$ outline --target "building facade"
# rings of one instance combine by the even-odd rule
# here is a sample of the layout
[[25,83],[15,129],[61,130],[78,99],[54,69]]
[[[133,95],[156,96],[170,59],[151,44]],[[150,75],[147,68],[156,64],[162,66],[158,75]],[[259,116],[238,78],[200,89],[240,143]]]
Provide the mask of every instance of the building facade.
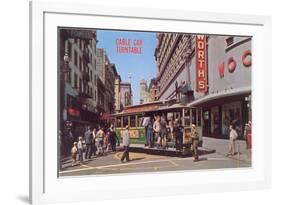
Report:
[[191,76],[192,68],[195,67],[195,46],[194,44],[195,40],[194,35],[183,34],[161,33],[157,33],[157,45],[155,51],[155,56],[157,67],[157,80],[158,92],[157,97],[159,100],[172,99],[176,99],[180,100],[186,97],[184,93],[180,92],[182,88],[192,85],[192,80]]
[[197,98],[191,105],[203,107],[203,117],[204,123],[203,134],[208,136],[221,137],[227,137],[229,133],[229,125],[234,124],[239,135],[241,137],[243,132],[244,126],[251,118],[251,75],[252,71],[251,66],[251,37],[227,36],[209,36],[207,44],[208,60],[208,92],[201,98]]
[[[243,130],[243,125],[249,120],[251,120],[251,37],[225,36],[220,36],[214,35],[204,36],[205,42],[205,50],[199,52],[197,37],[196,35],[157,33],[157,44],[155,52],[155,57],[157,64],[157,96],[159,100],[172,99],[178,99],[178,101],[194,106],[202,107],[203,111],[203,135],[224,138],[229,134],[229,124],[235,124],[238,132],[241,138]],[[202,63],[198,56],[202,58],[203,54],[206,61],[206,70],[203,77],[206,84],[203,91],[199,86],[204,85],[199,83],[203,70],[198,71],[198,66]]]
[[59,82],[60,100],[60,108],[61,112],[60,116],[61,126],[61,130],[66,125],[71,125],[75,135],[81,134],[86,125],[92,124],[98,118],[97,105],[97,85],[96,78],[97,74],[96,69],[96,44],[97,42],[95,30],[90,30],[60,29],[60,67],[59,71],[61,77]]
[[100,113],[101,112],[108,113],[112,113],[114,112],[115,100],[115,80],[118,75],[117,72],[115,65],[111,63],[108,56],[107,55],[105,50],[101,48],[97,48],[97,72],[99,85],[98,88],[102,88],[98,90],[99,101],[98,105]]
[[120,103],[121,111],[124,107],[132,105],[133,103],[132,98],[133,100],[133,95],[131,87],[131,83],[127,82],[121,82],[120,85]]
[[117,113],[121,112],[121,76],[119,75],[117,75],[114,82],[115,82],[114,87],[115,91],[114,95],[115,101],[114,112]]
[[148,89],[147,82],[146,80],[142,79],[140,82],[140,104],[144,104],[152,101],[150,93]]

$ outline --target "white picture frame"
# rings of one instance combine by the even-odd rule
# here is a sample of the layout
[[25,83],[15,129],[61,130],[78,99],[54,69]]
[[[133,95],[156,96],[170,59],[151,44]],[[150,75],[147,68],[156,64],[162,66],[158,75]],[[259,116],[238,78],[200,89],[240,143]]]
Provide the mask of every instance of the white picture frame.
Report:
[[[271,18],[263,16],[213,13],[171,10],[110,7],[88,4],[39,1],[30,3],[30,99],[30,203],[35,204],[54,202],[75,202],[108,199],[157,196],[228,191],[238,191],[271,187],[271,109],[266,110],[267,107],[271,107],[271,92],[267,92],[271,87]],[[121,29],[161,31],[177,31],[190,32],[203,33],[249,35],[253,36],[253,65],[255,72],[253,72],[253,123],[253,134],[256,138],[253,150],[253,164],[251,169],[211,170],[204,170],[164,173],[127,174],[121,175],[62,178],[57,178],[56,123],[56,110],[51,106],[57,91],[56,84],[51,80],[56,78],[50,70],[57,68],[56,47],[57,35],[56,31],[57,26],[82,27],[88,28],[97,27]],[[71,187],[84,187],[75,190],[71,190]],[[106,192],[112,192],[108,196]],[[111,186],[107,186],[110,182]]]

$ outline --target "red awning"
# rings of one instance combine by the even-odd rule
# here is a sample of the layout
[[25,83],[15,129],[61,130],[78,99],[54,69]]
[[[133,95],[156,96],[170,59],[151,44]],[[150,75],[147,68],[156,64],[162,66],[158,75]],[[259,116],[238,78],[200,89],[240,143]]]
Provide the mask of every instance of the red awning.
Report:
[[108,113],[102,113],[100,117],[101,120],[109,120],[113,119],[113,118],[112,114]]

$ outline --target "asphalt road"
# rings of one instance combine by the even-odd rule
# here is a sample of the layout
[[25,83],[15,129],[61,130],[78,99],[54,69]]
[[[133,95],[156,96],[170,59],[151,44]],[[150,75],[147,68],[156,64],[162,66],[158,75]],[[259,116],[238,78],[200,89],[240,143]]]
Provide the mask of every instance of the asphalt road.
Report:
[[212,153],[205,153],[202,155],[200,155],[200,160],[197,162],[193,162],[193,157],[187,157],[183,158],[177,157],[163,156],[140,153],[134,153],[130,152],[130,161],[125,163],[121,163],[120,160],[122,152],[118,152],[114,153],[108,153],[103,156],[96,157],[92,157],[90,160],[86,161],[82,164],[78,164],[72,167],[70,159],[64,161],[63,166],[59,174],[61,176],[72,176],[110,174],[130,173],[149,172],[175,171],[190,170],[213,169],[239,168],[244,167],[251,167],[251,161],[247,160],[238,160],[237,157],[228,157],[224,154],[218,152]]

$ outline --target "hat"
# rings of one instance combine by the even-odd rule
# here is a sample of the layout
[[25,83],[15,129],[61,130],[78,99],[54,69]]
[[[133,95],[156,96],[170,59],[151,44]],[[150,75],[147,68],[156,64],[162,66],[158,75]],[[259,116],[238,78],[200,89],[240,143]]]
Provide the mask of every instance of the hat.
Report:
[[192,127],[196,127],[196,125],[194,124],[192,124]]
[[75,145],[78,143],[76,142],[72,143]]
[[127,125],[126,124],[125,129],[129,129],[129,126]]
[[81,140],[82,140],[82,137],[80,135],[78,139]]

